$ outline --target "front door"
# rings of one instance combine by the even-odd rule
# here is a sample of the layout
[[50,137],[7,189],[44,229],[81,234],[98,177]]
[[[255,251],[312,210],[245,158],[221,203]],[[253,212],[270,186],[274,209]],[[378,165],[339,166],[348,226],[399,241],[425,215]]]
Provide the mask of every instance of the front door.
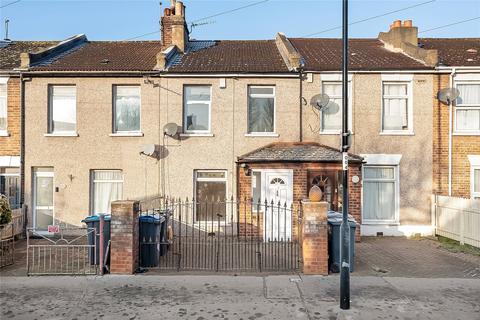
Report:
[[292,214],[291,207],[293,200],[293,174],[292,170],[286,170],[284,171],[265,171],[263,180],[264,184],[265,198],[267,199],[269,207],[264,214],[264,239],[267,241],[287,241],[291,239]]
[[54,177],[54,173],[52,168],[38,168],[34,170],[33,183],[34,188],[33,201],[34,227],[39,230],[47,230],[48,226],[54,224],[54,205],[53,201],[54,183],[53,181]]

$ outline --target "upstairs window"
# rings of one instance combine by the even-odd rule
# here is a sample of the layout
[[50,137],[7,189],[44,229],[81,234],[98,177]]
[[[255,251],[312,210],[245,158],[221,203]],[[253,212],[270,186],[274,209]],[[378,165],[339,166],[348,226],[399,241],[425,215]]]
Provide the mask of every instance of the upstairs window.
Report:
[[211,86],[184,86],[184,133],[209,133],[211,130]]
[[4,132],[5,134],[7,131],[7,83],[0,83],[0,133]]
[[455,114],[455,133],[472,133],[476,134],[480,133],[480,83],[460,83],[456,86],[460,93],[460,94],[456,101]]
[[275,87],[259,86],[248,86],[248,133],[256,134],[275,133]]
[[141,109],[140,94],[140,86],[125,86],[114,86],[114,133],[131,133],[140,132],[140,113]]
[[413,120],[411,95],[410,90],[410,83],[406,82],[383,82],[383,97],[382,120],[382,132],[396,132],[400,133],[411,132],[413,131]]
[[342,83],[337,81],[338,82],[322,82],[322,93],[327,94],[329,98],[329,102],[321,111],[321,132],[327,132],[332,131],[337,132],[342,129]]
[[49,120],[48,133],[76,133],[76,86],[65,86],[55,85],[49,87]]

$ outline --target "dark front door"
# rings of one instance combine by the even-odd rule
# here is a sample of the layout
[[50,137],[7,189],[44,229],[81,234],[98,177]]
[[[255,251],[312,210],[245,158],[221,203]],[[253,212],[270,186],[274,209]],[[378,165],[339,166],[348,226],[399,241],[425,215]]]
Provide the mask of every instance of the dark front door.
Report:
[[313,185],[317,185],[322,190],[323,194],[322,201],[327,201],[330,205],[328,209],[338,211],[341,207],[341,171],[335,170],[312,170],[308,172],[308,191]]

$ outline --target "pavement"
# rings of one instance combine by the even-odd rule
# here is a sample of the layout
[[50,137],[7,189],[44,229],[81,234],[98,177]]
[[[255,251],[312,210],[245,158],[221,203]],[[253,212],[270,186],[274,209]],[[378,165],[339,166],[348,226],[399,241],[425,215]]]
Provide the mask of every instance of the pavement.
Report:
[[374,319],[411,320],[415,319],[456,320],[480,320],[480,256],[448,251],[432,239],[412,240],[386,237],[382,238],[364,238],[361,243],[357,243],[355,269],[351,279],[351,310],[339,310],[339,275],[334,273],[328,276],[284,275],[195,275],[180,273],[160,274],[152,271],[142,274],[130,276],[117,276],[61,277],[57,276],[25,277],[25,248],[21,241],[17,242],[16,264],[0,269],[0,319],[99,319],[192,319],[196,320],[217,319],[240,319],[245,320],[268,319],[319,319],[338,320]]
[[1,279],[0,293],[1,319],[103,319],[193,319],[197,320],[214,319],[241,319],[245,320],[268,319],[424,319],[461,319],[470,320],[480,319],[480,279],[437,279],[364,276],[351,278],[351,310],[340,311],[338,295],[339,278],[336,274],[327,277],[317,276],[283,275],[262,277],[256,276],[186,276],[182,275],[156,276],[149,275],[119,276],[110,275],[102,277],[5,277]]

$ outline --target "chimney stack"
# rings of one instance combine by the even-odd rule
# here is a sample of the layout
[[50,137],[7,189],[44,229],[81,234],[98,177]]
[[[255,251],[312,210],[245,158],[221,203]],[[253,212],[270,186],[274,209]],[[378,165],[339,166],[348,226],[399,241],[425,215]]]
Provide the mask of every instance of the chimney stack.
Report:
[[186,24],[185,15],[185,7],[181,1],[171,0],[171,4],[169,8],[165,8],[163,16],[161,18],[161,32],[162,48],[165,49],[175,44],[179,52],[184,52],[189,40],[188,28]]
[[436,50],[428,50],[418,47],[418,28],[413,25],[412,20],[406,20],[402,22],[401,20],[395,20],[390,26],[390,30],[387,32],[379,32],[378,39],[383,42],[386,49],[395,52],[401,52],[417,60],[421,61],[428,66],[435,66],[438,62],[438,55]]

